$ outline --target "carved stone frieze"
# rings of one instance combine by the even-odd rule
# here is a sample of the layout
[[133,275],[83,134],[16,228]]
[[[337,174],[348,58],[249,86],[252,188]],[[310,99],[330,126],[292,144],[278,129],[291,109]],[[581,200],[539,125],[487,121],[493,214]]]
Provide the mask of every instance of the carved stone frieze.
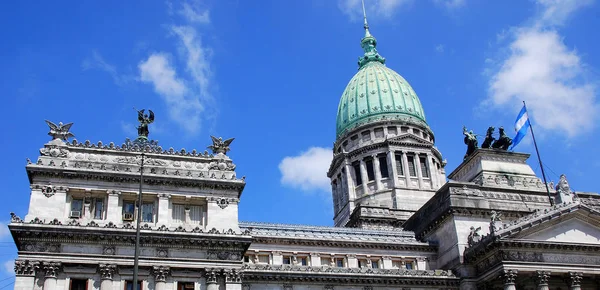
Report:
[[284,284],[283,286],[283,290],[293,290],[293,285],[291,284]]
[[117,269],[117,267],[116,265],[108,264],[100,264],[98,268],[98,271],[100,275],[102,280],[112,280],[115,273]]
[[47,146],[41,149],[40,148],[40,153],[42,156],[46,156],[58,158],[68,158],[69,156],[69,150],[67,150],[65,146],[49,145],[47,145]]
[[166,266],[153,266],[152,270],[152,274],[154,275],[155,282],[166,282],[166,279],[167,277],[170,273],[170,267]]
[[36,273],[40,268],[40,263],[36,261],[22,260],[17,260],[15,261],[14,270],[16,275],[19,276],[34,276]]
[[156,251],[156,256],[160,258],[165,258],[169,256],[168,249],[169,248],[157,248]]
[[61,251],[61,247],[60,243],[42,242],[25,242],[27,243],[22,243],[19,248],[19,250],[23,251],[34,252],[43,252],[58,253]]
[[241,258],[240,253],[235,251],[215,250],[210,250],[206,253],[209,259],[218,260],[231,260],[236,261],[241,260]]

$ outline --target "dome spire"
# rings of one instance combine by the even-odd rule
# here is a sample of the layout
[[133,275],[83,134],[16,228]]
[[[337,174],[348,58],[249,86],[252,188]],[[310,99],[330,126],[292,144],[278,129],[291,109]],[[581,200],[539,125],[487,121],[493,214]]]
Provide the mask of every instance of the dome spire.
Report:
[[364,56],[360,57],[358,62],[359,70],[368,63],[372,61],[377,61],[385,65],[385,58],[380,55],[377,51],[376,47],[377,43],[376,39],[372,36],[369,30],[369,25],[368,25],[364,0],[362,0],[362,4],[364,23],[365,35],[361,41],[361,46],[365,52]]

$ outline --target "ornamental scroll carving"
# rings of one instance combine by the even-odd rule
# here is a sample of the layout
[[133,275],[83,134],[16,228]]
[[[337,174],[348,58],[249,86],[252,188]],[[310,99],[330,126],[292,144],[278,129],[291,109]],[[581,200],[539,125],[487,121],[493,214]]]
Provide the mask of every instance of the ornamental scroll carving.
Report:
[[57,278],[57,276],[60,272],[62,269],[62,264],[59,262],[44,262],[42,266],[46,278]]
[[154,276],[155,282],[166,282],[166,279],[167,277],[170,273],[170,267],[166,266],[153,266],[152,271],[152,272]]
[[115,273],[117,268],[116,265],[106,264],[100,264],[98,270],[99,273],[101,277],[101,280],[112,280],[113,278],[114,273]]
[[224,274],[226,283],[242,283],[242,273],[236,269],[225,269],[223,273]]
[[501,277],[506,285],[514,285],[517,277],[518,271],[516,270],[509,269],[505,269],[502,274]]
[[206,283],[209,284],[216,284],[218,281],[218,276],[220,275],[220,271],[219,269],[209,268],[211,269],[206,269]]
[[36,261],[22,260],[17,260],[15,261],[14,270],[16,275],[19,276],[32,276],[36,274],[36,273],[40,268],[40,263]]

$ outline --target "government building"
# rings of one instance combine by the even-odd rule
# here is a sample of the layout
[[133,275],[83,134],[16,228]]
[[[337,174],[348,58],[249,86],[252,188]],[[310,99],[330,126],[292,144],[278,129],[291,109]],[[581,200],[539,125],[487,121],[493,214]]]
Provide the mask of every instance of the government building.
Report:
[[[121,144],[73,140],[69,124],[48,122],[51,139],[40,150],[40,155],[25,166],[31,188],[28,212],[23,218],[11,213],[9,228],[18,249],[14,290],[70,290],[115,289],[133,290],[136,228],[139,221],[139,283],[142,290],[314,290],[479,289],[600,289],[600,197],[597,193],[572,192],[565,176],[555,185],[543,183],[526,162],[530,155],[482,145],[468,153],[461,164],[448,173],[442,153],[435,145],[435,135],[427,122],[424,109],[414,90],[404,78],[385,65],[385,59],[376,49],[377,43],[365,22],[365,35],[360,42],[365,54],[358,61],[359,70],[343,91],[337,112],[335,140],[331,165],[325,174],[330,178],[334,212],[332,227],[238,221],[238,207],[243,206],[245,181],[228,155],[232,139],[212,138],[211,152],[160,147],[148,137],[148,124],[154,120],[153,114],[139,113],[138,138]],[[140,188],[143,192],[141,202],[137,207]]]

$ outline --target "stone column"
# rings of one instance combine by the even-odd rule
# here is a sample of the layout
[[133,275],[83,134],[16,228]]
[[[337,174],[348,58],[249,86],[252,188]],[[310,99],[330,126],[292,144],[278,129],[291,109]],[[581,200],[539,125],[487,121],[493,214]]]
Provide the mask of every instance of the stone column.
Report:
[[376,153],[372,155],[373,161],[373,167],[375,179],[376,188],[376,191],[381,190],[383,187],[381,181],[382,177],[380,169],[380,163]]
[[207,290],[219,290],[219,287],[218,278],[221,274],[219,269],[207,269],[206,272],[206,276]]
[[388,171],[391,169],[391,174],[390,179],[392,180],[392,184],[393,188],[396,188],[397,186],[398,174],[396,166],[395,152],[391,150],[390,149],[387,153]]
[[100,290],[109,290],[113,289],[113,276],[116,271],[116,265],[104,264],[100,264],[98,270],[100,274],[101,278],[101,281]]
[[[160,193],[162,194],[158,194],[158,206],[157,221],[155,222],[168,226],[171,224],[171,218],[169,214],[169,201],[171,196],[170,194]],[[188,220],[186,220],[187,224]]]
[[170,273],[170,268],[167,266],[153,266],[152,271],[152,272],[154,276],[155,286],[155,290],[165,290],[166,288],[166,279],[167,277]]
[[410,178],[410,174],[409,170],[408,163],[407,155],[405,151],[402,151],[402,162],[404,174],[406,181],[406,187],[408,188],[412,187],[411,179]]
[[15,262],[14,269],[16,277],[15,276],[14,290],[29,290],[34,289],[36,272],[39,271],[40,267],[39,262],[26,260],[16,260]]
[[240,271],[236,269],[226,269],[224,270],[225,282],[225,289],[228,290],[241,290],[242,288],[242,273],[238,272]]
[[345,174],[343,174],[343,179],[347,188],[348,192],[349,201],[353,202],[356,198],[355,188],[353,182],[351,170],[353,170],[350,163],[346,160],[345,159],[345,164],[344,166],[345,170]]
[[45,278],[44,283],[43,290],[56,290],[57,278],[62,266],[60,262],[44,262],[43,264],[44,278]]
[[419,187],[420,189],[424,189],[423,175],[420,164],[420,155],[416,153],[415,154],[413,158],[414,165],[416,168],[417,175],[418,179]]
[[360,161],[360,171],[362,182],[363,195],[367,194],[368,192],[368,188],[367,183],[369,182],[368,179],[368,175],[366,171],[366,165],[364,160],[362,158]]
[[568,278],[569,290],[581,290],[581,282],[583,274],[584,273],[578,272],[570,272],[567,274],[569,274]]
[[106,208],[107,212],[106,220],[108,221],[112,221],[114,223],[120,223],[122,219],[121,212],[122,214],[122,209],[119,205],[119,200],[121,193],[121,191],[117,191],[113,190],[114,191],[108,191],[108,196]]
[[540,290],[549,290],[548,279],[550,278],[550,274],[552,274],[548,271],[542,271],[538,270],[537,272],[536,270],[535,278],[534,276],[537,285],[537,289]]
[[515,270],[507,269],[503,270],[502,276],[501,276],[504,281],[504,290],[516,290],[515,282],[518,272],[517,270]]
[[432,154],[427,153],[426,158],[427,165],[429,170],[429,173],[431,184],[432,189],[436,188],[436,189],[440,187],[442,185],[438,183],[438,178],[433,161],[432,162],[433,158],[431,155]]

